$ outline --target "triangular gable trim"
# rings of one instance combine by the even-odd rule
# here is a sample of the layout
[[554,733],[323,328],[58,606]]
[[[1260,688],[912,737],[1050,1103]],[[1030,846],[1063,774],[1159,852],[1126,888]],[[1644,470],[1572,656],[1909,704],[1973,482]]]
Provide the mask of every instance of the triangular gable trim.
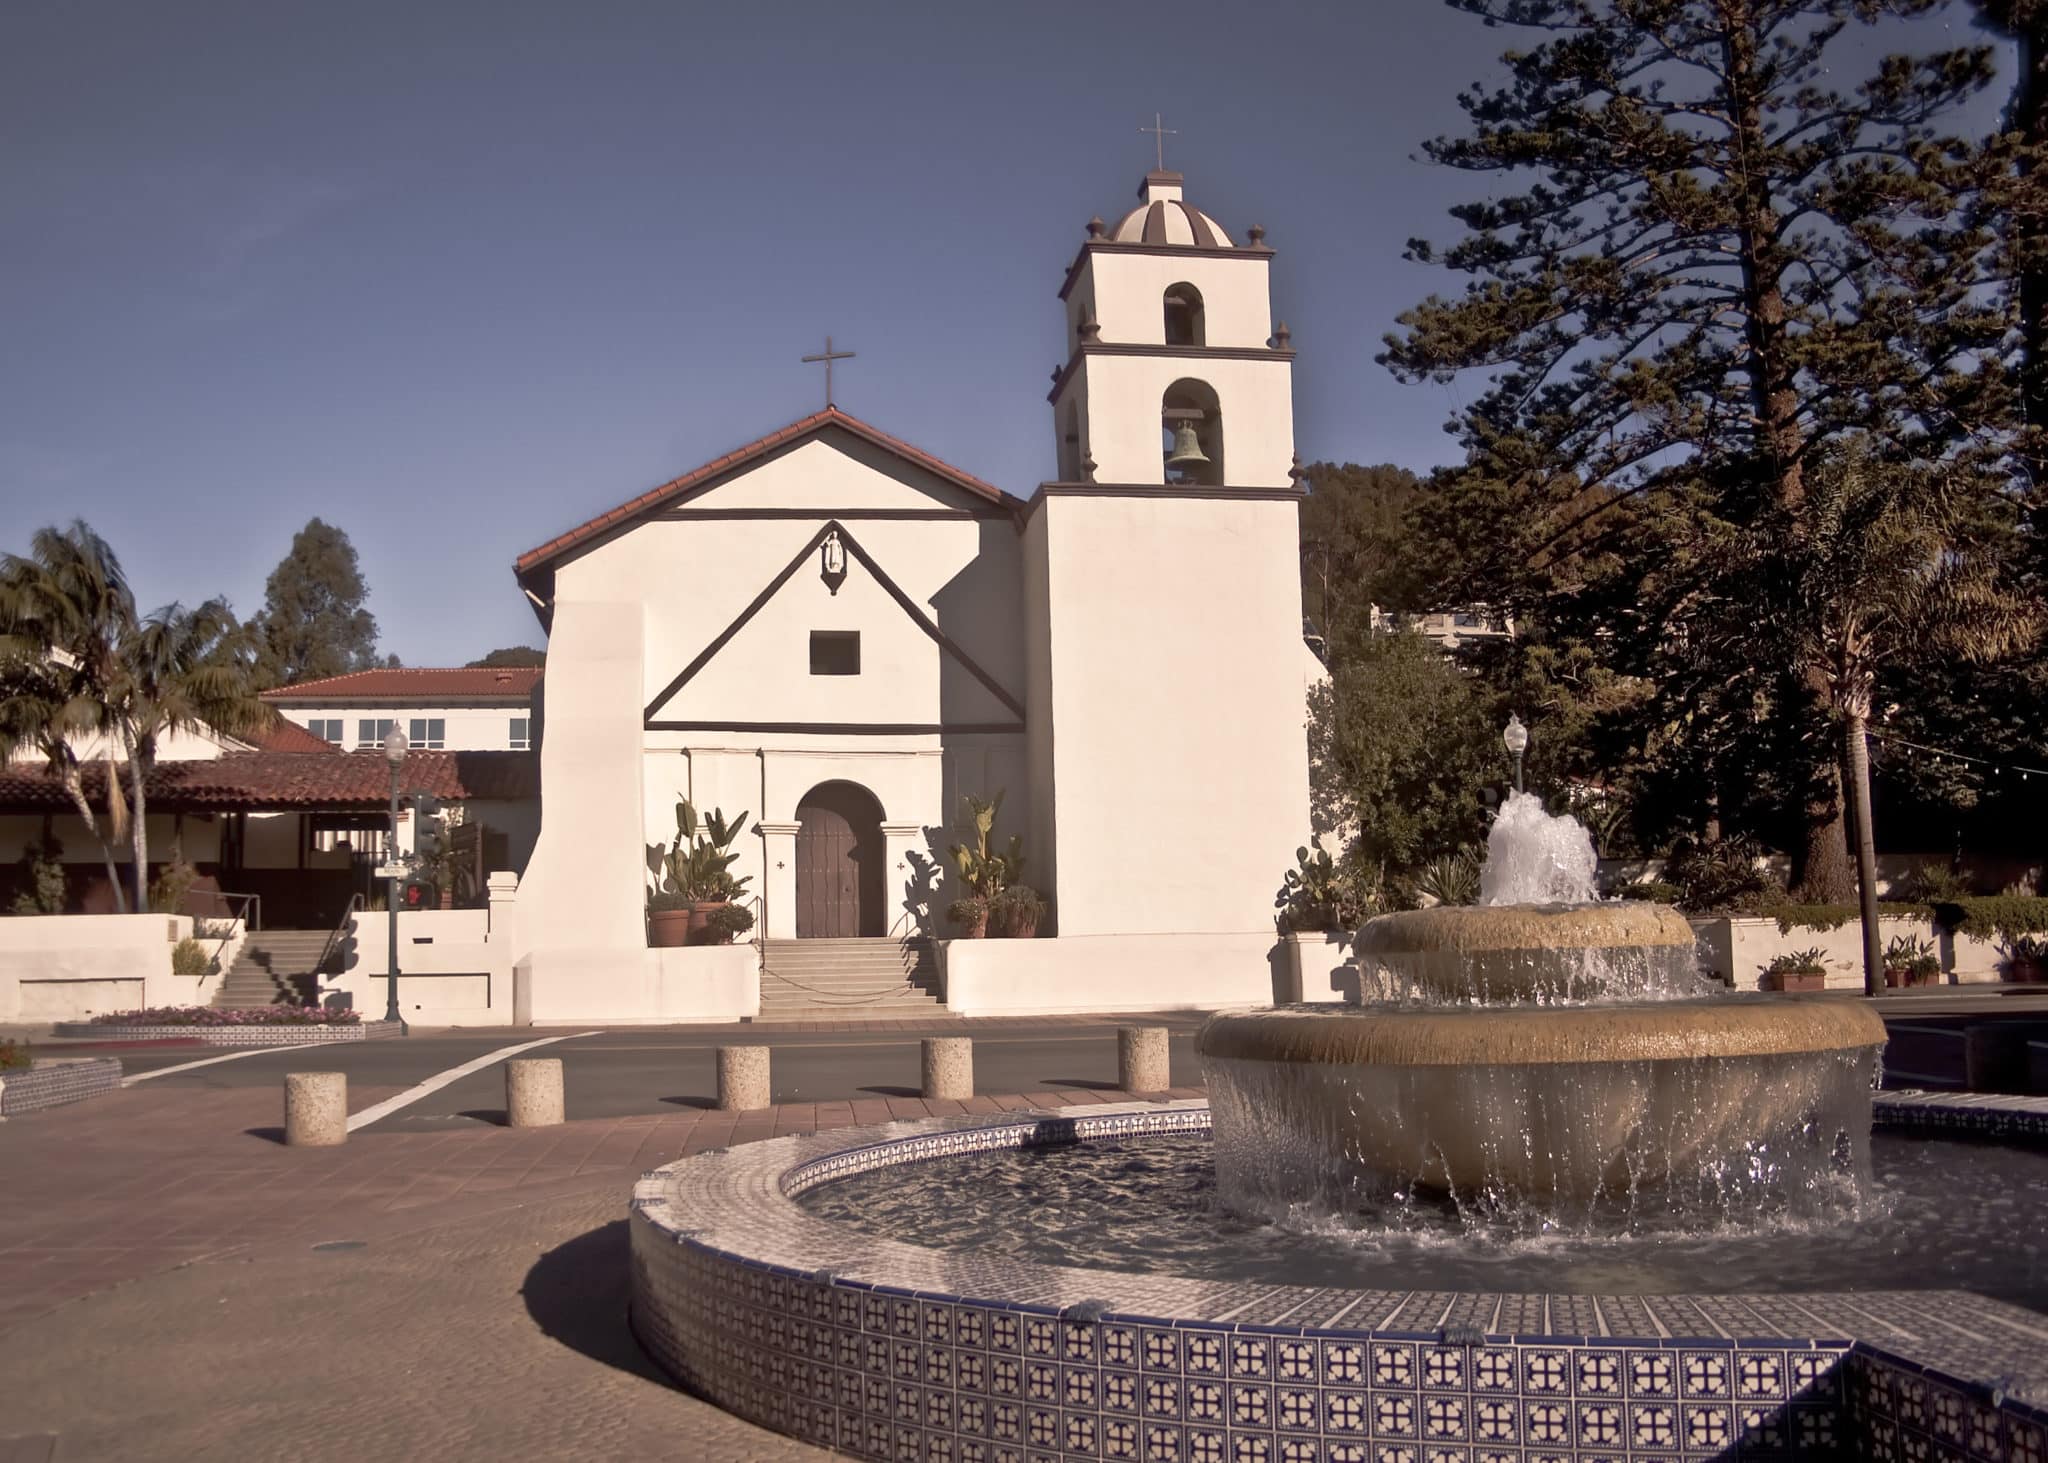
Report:
[[828,408],[725,454],[555,538],[516,559],[514,573],[522,579],[549,568],[581,548],[713,485],[716,481],[780,449],[835,426],[1005,513],[1014,514],[1024,506],[1021,500],[917,448],[835,408]]
[[827,521],[812,538],[745,608],[643,709],[643,723],[654,723],[660,710],[682,690],[758,613],[821,546],[827,537],[836,532],[848,553],[866,569],[921,630],[946,654],[951,656],[1021,721],[1025,714],[1023,704],[934,623],[921,607],[891,578],[837,519]]

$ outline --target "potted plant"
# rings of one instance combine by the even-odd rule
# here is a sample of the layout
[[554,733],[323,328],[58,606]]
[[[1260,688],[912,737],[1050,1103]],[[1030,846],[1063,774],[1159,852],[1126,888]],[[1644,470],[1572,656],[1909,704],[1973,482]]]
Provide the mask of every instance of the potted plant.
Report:
[[1826,968],[1820,948],[1811,948],[1806,950],[1785,953],[1776,957],[1760,970],[1759,990],[1784,991],[1825,990]]
[[743,905],[728,902],[715,905],[706,914],[704,922],[704,944],[731,945],[738,936],[746,934],[755,926],[755,918],[752,912]]
[[1935,984],[1940,974],[1939,961],[1931,942],[1923,937],[1908,934],[1895,937],[1888,944],[1884,954],[1885,983],[1889,988]]
[[[997,852],[992,845],[993,828],[1000,813],[1004,795],[1000,789],[993,799],[986,800],[970,795],[965,796],[960,829],[972,841],[952,844],[948,850],[967,893],[949,906],[948,915],[961,930],[961,938],[982,938],[987,934],[997,898],[1015,881],[1025,863],[1020,837],[1012,836],[1005,851]],[[1032,916],[1033,928],[1042,906]]]
[[959,938],[970,939],[980,939],[986,935],[989,916],[989,901],[976,896],[968,896],[954,900],[948,907],[947,913],[950,921],[959,927]]
[[989,920],[995,927],[993,933],[1006,938],[1030,938],[1035,936],[1038,925],[1045,911],[1045,903],[1035,890],[1023,884],[1011,884],[991,902]]
[[2033,934],[2021,934],[2013,937],[2005,948],[2006,958],[2003,962],[2005,980],[2018,983],[2048,983],[2048,938]]
[[[707,941],[713,911],[730,906],[750,880],[729,873],[739,855],[731,850],[749,816],[744,811],[729,824],[717,808],[701,820],[690,800],[684,797],[676,804],[677,834],[670,845],[650,844],[648,853],[656,884],[648,899],[649,943],[655,947],[674,947]],[[750,913],[744,926],[734,927],[721,944],[753,924]],[[732,916],[721,916],[721,921],[730,927]]]

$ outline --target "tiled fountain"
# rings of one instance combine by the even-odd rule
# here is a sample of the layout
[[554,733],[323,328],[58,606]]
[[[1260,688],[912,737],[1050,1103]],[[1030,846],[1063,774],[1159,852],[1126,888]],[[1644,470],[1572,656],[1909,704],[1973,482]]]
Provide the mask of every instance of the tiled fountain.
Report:
[[[1368,1005],[1218,1016],[1199,1039],[1212,1100],[915,1123],[763,1142],[680,1161],[645,1177],[632,1205],[634,1325],[643,1345],[683,1384],[761,1425],[863,1458],[979,1463],[1142,1458],[1152,1463],[1549,1463],[1553,1460],[1954,1458],[2048,1462],[2048,1316],[1959,1289],[1886,1289],[1917,1280],[1880,1255],[1873,1278],[1852,1263],[1898,1215],[1873,1177],[1871,1076],[1883,1028],[1858,1002],[1702,995],[1682,923],[1653,906],[1592,905],[1584,833],[1518,797],[1498,822],[1487,868],[1491,906],[1384,917],[1360,933]],[[2025,1206],[1972,1232],[1975,1246],[2010,1246],[2007,1277],[2039,1272]],[[1879,1128],[1963,1123],[1969,1105],[1883,1095]],[[1932,1171],[1937,1214],[1979,1168],[1969,1146],[1902,1142],[1955,1154]],[[1656,1291],[1544,1283],[1556,1275],[1658,1278]],[[2007,1139],[2039,1140],[2048,1115],[2002,1114]],[[1759,1262],[1769,1283],[1730,1289]],[[1814,1288],[1812,1273],[1854,1282]]]

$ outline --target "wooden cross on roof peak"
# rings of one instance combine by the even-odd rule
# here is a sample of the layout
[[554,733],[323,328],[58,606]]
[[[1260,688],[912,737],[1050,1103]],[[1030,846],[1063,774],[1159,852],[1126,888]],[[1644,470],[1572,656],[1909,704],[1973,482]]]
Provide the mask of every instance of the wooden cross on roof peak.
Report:
[[805,363],[823,363],[825,367],[825,389],[827,410],[834,407],[833,378],[833,364],[836,360],[853,358],[857,353],[851,352],[835,352],[832,339],[828,334],[825,341],[825,350],[821,353],[805,355],[800,359]]
[[1163,138],[1167,135],[1178,135],[1177,129],[1163,129],[1161,115],[1155,111],[1155,121],[1151,127],[1139,127],[1139,132],[1154,135],[1155,139],[1156,161],[1157,170],[1164,171],[1163,150]]

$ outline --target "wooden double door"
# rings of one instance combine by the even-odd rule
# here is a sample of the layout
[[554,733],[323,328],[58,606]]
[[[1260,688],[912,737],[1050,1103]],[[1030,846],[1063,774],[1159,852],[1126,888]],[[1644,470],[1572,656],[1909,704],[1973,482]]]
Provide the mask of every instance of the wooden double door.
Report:
[[838,938],[887,934],[885,872],[886,850],[880,825],[881,809],[871,794],[855,783],[829,782],[814,789],[799,803],[796,848],[796,934],[798,938]]

